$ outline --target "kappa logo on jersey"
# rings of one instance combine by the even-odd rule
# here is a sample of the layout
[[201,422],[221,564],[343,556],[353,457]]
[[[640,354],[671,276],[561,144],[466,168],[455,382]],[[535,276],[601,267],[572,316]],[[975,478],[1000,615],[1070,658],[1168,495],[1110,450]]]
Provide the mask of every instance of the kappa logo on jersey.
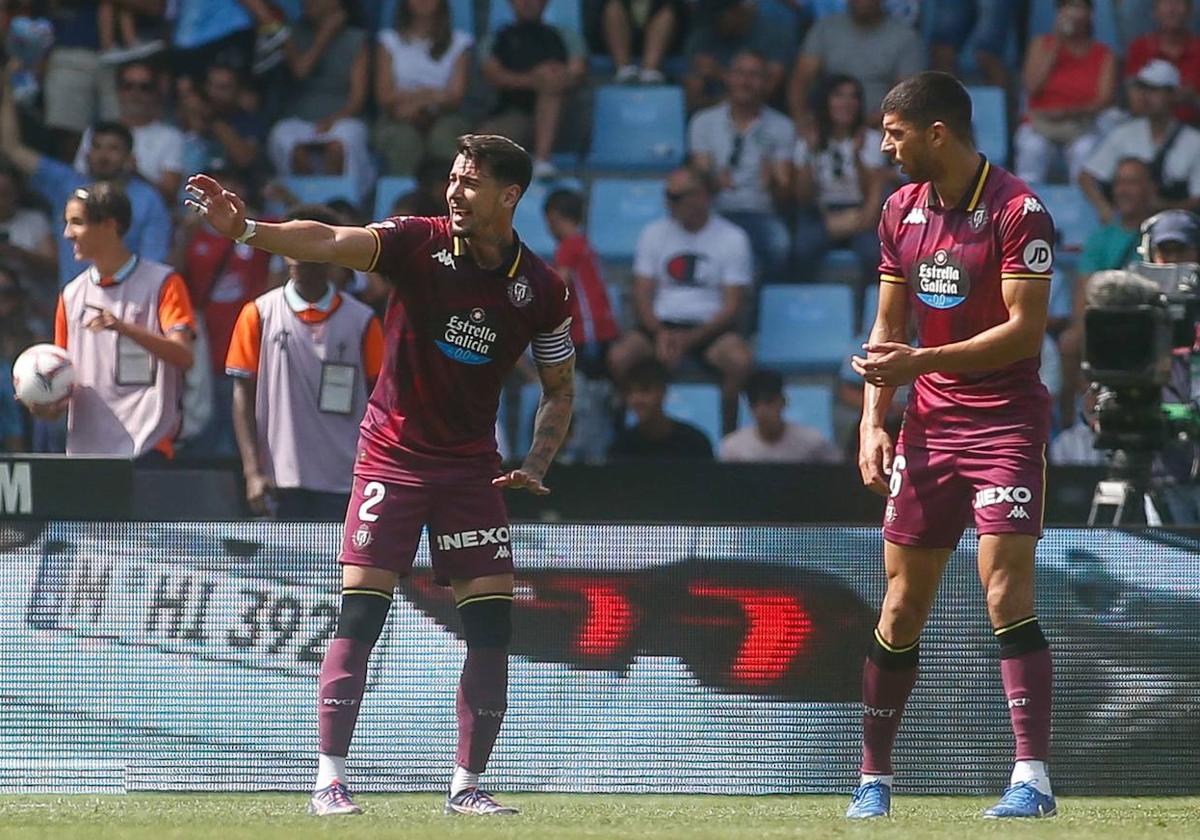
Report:
[[505,550],[510,538],[509,529],[504,526],[496,528],[469,530],[451,534],[437,535],[436,542],[439,550],[445,551],[489,545],[496,545]]
[[507,545],[500,545],[492,559],[511,559],[512,555]]
[[906,216],[902,219],[901,224],[921,225],[927,223],[927,217],[924,211],[921,207],[913,207]]
[[519,276],[510,283],[507,288],[507,295],[509,300],[515,307],[524,308],[533,302],[533,294],[532,287],[528,280],[523,276]]
[[451,314],[447,320],[441,338],[435,340],[435,344],[444,355],[460,363],[472,365],[483,365],[492,362],[491,355],[499,334],[486,323],[487,317],[484,308],[476,307],[465,315]]
[[456,271],[457,267],[453,256],[444,248],[432,255],[433,259],[441,263],[442,265],[450,268]]
[[1039,200],[1039,199],[1033,196],[1026,196],[1023,203],[1022,216],[1034,213],[1042,213],[1046,212],[1044,207]]
[[1034,239],[1027,243],[1023,252],[1023,260],[1026,266],[1031,272],[1042,273],[1048,272],[1053,262],[1053,255],[1051,247],[1044,239]]
[[1029,519],[1030,517],[1023,505],[1014,505],[1013,506],[1007,516],[1008,519]]
[[[976,510],[996,504],[1005,503],[1014,504],[1014,508],[1032,501],[1032,494],[1029,488],[1022,486],[1007,486],[1003,487],[988,487],[977,491],[973,505]],[[1019,516],[1013,517],[1010,511],[1010,518],[1022,518]],[[1028,518],[1026,514],[1023,518]]]
[[940,249],[932,256],[921,260],[916,267],[916,296],[925,304],[937,309],[948,309],[959,305],[965,301],[970,289],[970,280],[964,268],[948,254],[948,250]]

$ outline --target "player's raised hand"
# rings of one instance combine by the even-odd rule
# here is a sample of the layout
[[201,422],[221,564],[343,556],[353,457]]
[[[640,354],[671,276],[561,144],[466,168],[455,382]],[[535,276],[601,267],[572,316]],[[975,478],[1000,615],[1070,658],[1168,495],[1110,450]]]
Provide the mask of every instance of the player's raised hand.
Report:
[[536,495],[548,495],[551,491],[542,482],[541,478],[523,469],[518,469],[506,473],[492,480],[492,484],[497,487],[511,489],[525,489]]
[[190,197],[184,202],[188,208],[204,215],[209,225],[218,233],[234,240],[245,232],[246,208],[242,199],[234,193],[223,188],[220,183],[208,175],[199,174],[189,177],[186,188]]
[[918,349],[902,343],[894,342],[881,342],[862,345],[867,357],[855,356],[851,358],[851,364],[854,371],[863,377],[866,382],[877,387],[893,387],[910,383],[923,372],[923,360]]
[[890,476],[894,452],[891,438],[884,428],[871,428],[860,433],[858,464],[864,485],[873,492],[886,496],[890,493]]

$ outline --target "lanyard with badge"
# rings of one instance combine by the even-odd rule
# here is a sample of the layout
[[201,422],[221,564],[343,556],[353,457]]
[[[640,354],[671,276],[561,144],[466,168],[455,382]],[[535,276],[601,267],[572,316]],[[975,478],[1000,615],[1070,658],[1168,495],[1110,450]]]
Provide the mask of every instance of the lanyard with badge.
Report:
[[[145,348],[128,336],[116,334],[116,356],[114,368],[114,381],[118,386],[129,387],[147,387],[153,385],[156,379],[156,366],[154,356]],[[104,311],[106,307],[85,302],[83,308],[100,312]]]
[[356,366],[341,361],[345,351],[345,344],[341,343],[338,349],[338,361],[322,361],[318,402],[319,410],[324,413],[343,415],[350,415],[353,409],[357,371]]

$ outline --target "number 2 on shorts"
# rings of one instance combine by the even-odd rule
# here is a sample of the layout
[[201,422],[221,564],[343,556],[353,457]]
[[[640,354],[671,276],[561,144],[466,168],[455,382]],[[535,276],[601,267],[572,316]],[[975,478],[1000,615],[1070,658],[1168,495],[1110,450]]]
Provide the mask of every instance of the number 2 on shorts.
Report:
[[376,522],[379,518],[379,514],[373,512],[373,508],[383,501],[386,490],[384,483],[373,481],[367,483],[363,488],[363,500],[358,509],[357,515],[359,520],[363,522]]

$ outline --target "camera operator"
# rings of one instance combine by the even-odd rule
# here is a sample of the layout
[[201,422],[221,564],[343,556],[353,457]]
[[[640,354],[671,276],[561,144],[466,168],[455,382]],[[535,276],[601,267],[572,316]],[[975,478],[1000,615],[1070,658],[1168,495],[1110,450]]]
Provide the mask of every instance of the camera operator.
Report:
[[[1153,470],[1153,484],[1158,491],[1157,496],[1166,510],[1161,511],[1172,525],[1200,525],[1200,484],[1197,473],[1200,466],[1200,443],[1193,434],[1187,439],[1169,439],[1155,458]],[[1167,210],[1149,219],[1144,225],[1143,258],[1155,265],[1197,264],[1200,260],[1200,217],[1183,210]],[[1195,342],[1190,349],[1175,349],[1172,354],[1169,381],[1163,386],[1162,404],[1190,406],[1195,410],[1200,399],[1200,369],[1193,373],[1194,361],[1200,364],[1200,324]]]

